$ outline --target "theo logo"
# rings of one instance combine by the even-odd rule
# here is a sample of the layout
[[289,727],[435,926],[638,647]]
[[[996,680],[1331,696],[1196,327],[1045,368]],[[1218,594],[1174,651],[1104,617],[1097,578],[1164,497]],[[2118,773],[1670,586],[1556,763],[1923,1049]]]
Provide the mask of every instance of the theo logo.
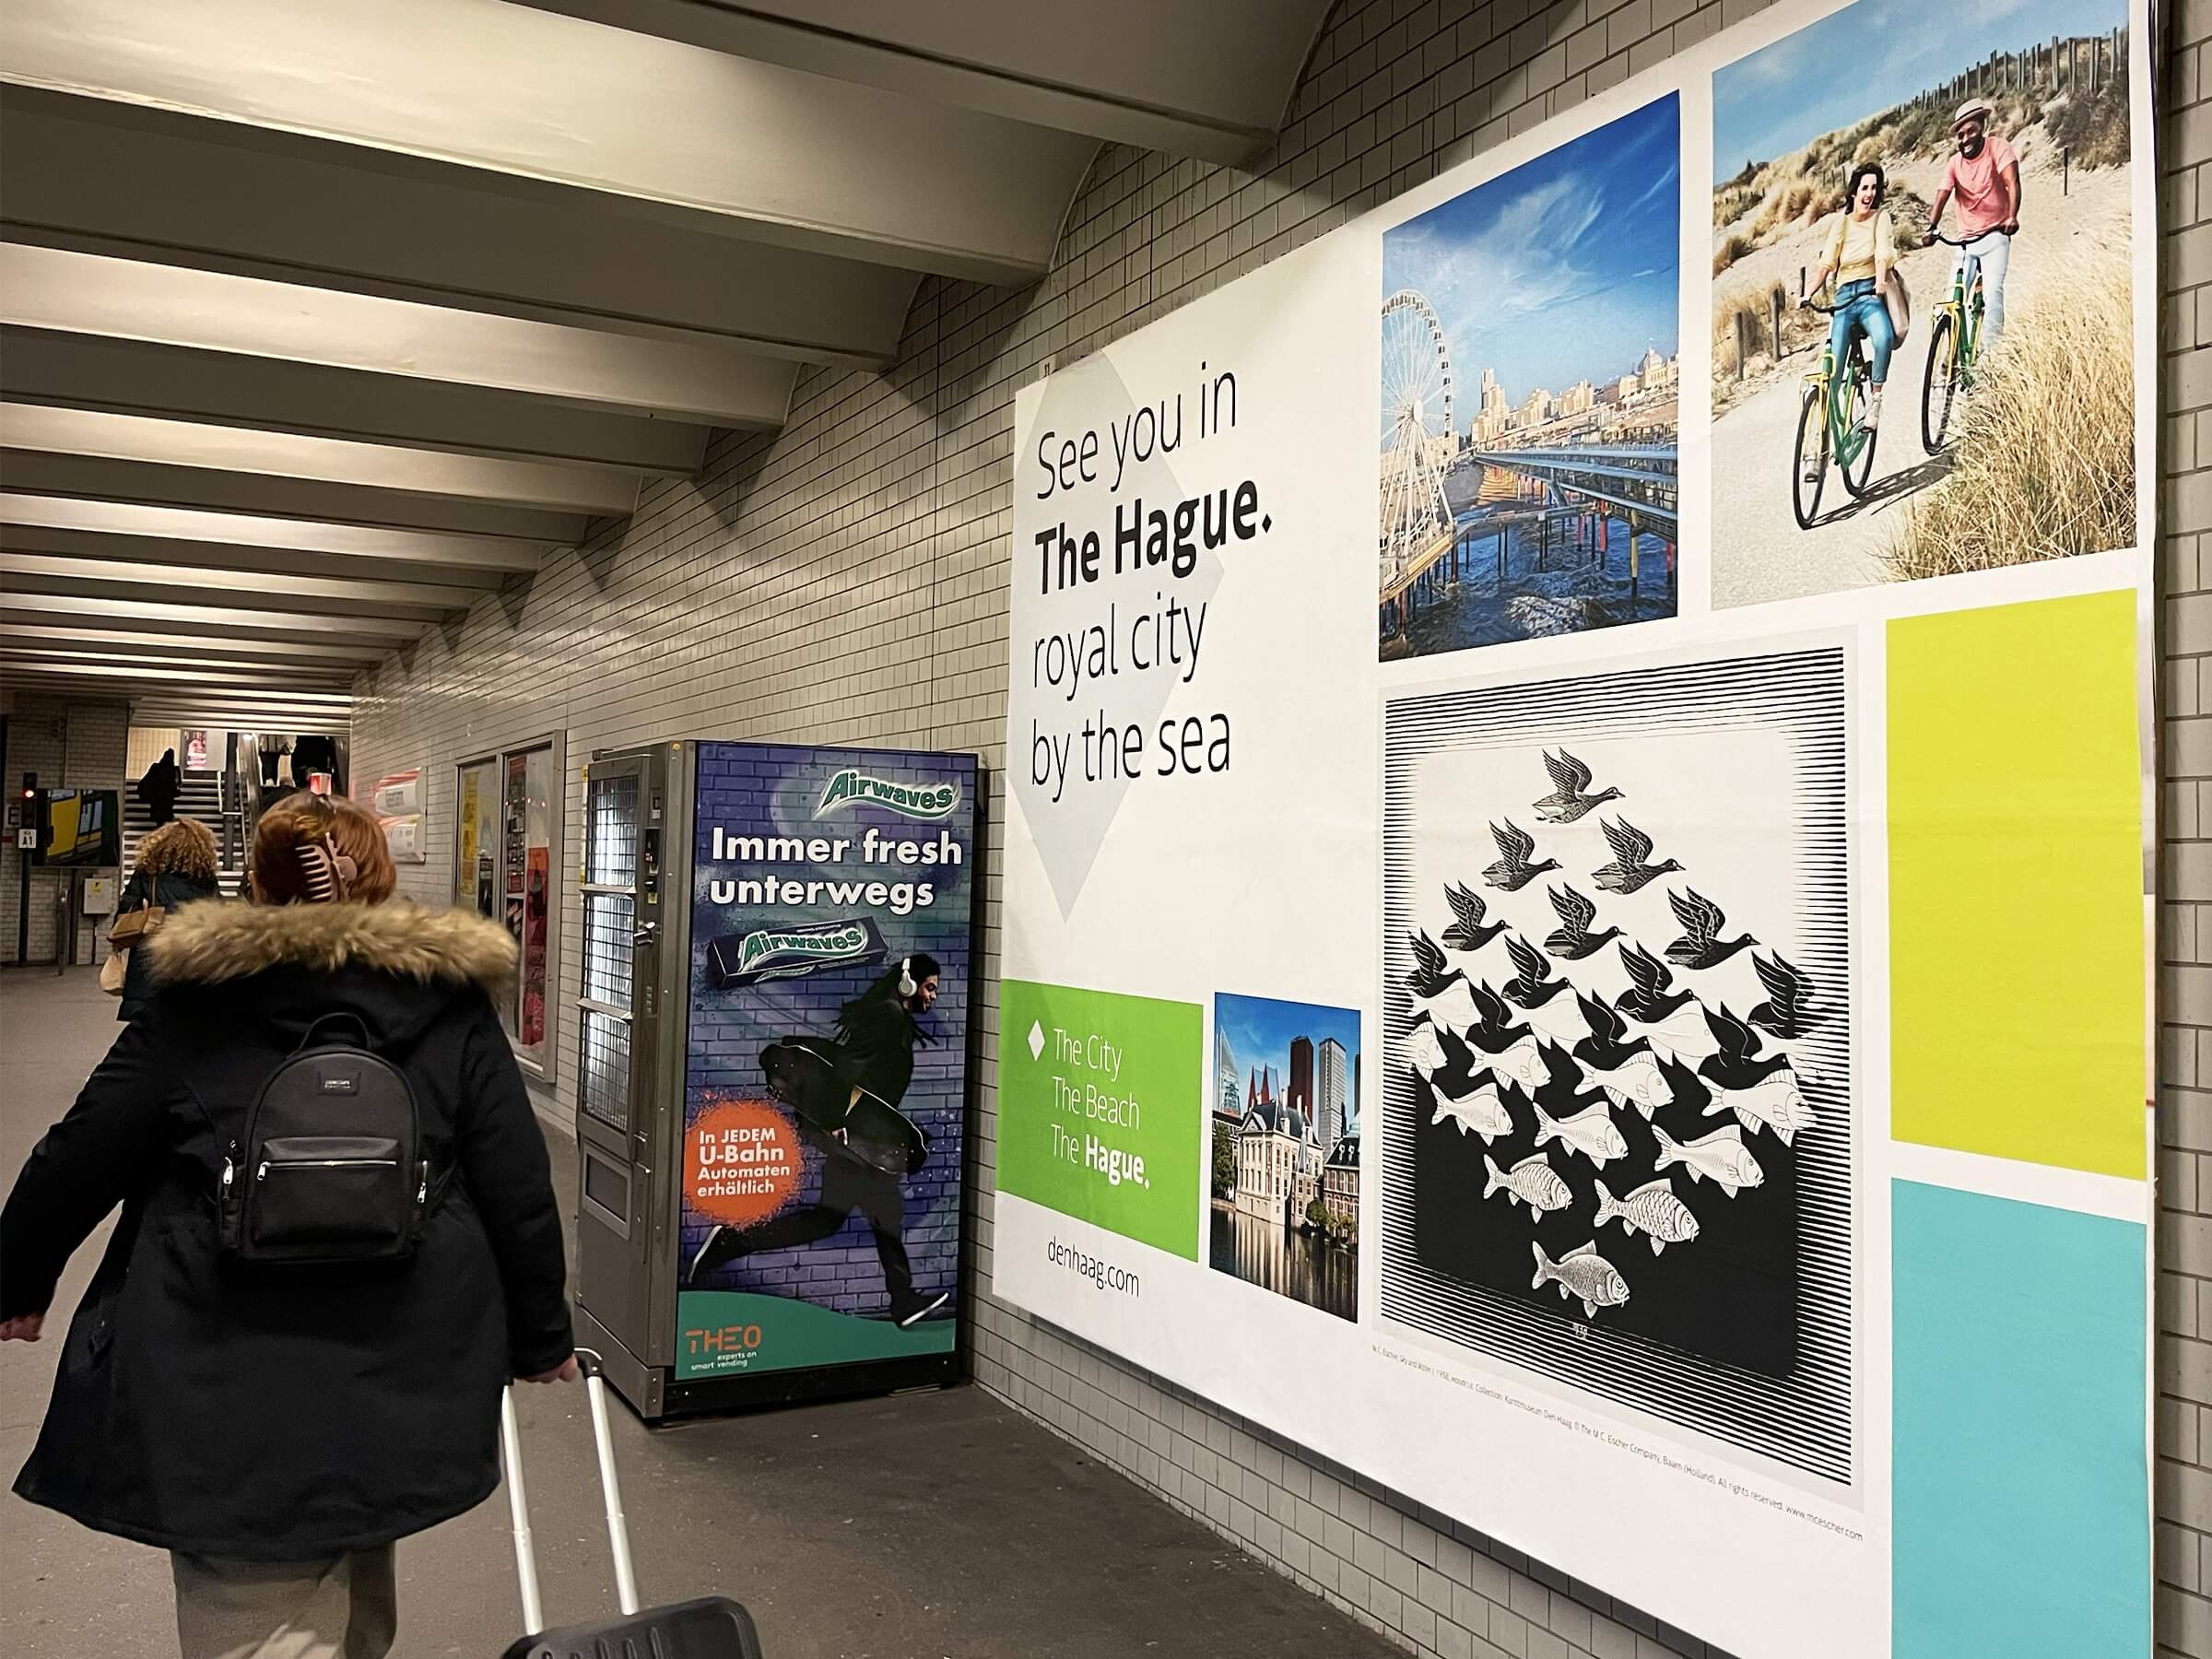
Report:
[[815,815],[818,818],[840,806],[859,803],[882,806],[913,819],[943,819],[958,806],[959,792],[957,782],[923,785],[898,783],[864,774],[855,769],[845,769],[830,777]]

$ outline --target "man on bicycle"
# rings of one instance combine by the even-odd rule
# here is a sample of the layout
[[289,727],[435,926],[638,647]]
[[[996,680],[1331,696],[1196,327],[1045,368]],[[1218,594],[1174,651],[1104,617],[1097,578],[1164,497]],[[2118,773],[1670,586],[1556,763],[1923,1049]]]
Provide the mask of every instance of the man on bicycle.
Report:
[[1957,200],[1961,258],[1980,261],[1986,307],[1977,347],[1977,356],[1996,346],[2004,323],[2004,291],[2011,236],[2018,231],[2022,195],[2019,166],[2016,153],[2004,136],[1987,131],[1994,109],[1978,97],[1961,103],[1951,124],[1958,149],[1947,161],[1923,246],[1934,245],[1946,206]]

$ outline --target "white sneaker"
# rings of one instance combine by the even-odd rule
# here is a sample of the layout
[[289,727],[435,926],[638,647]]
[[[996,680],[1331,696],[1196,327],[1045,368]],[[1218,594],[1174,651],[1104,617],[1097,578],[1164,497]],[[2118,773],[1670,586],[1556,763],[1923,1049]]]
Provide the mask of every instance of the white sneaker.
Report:
[[1865,429],[1870,432],[1877,430],[1883,398],[1883,388],[1876,387],[1871,390],[1867,406],[1862,423]]

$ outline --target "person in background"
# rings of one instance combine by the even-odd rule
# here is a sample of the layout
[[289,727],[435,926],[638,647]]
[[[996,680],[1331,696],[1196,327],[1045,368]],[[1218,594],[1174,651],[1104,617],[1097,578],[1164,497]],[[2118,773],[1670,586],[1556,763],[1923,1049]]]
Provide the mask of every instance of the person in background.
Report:
[[1996,347],[2005,321],[2004,291],[2009,259],[2010,238],[2019,230],[2022,191],[2018,156],[2004,136],[1987,131],[1994,109],[1986,100],[1970,99],[1956,111],[1952,130],[1958,147],[1947,163],[1923,245],[1933,245],[1947,206],[1955,200],[1958,209],[1960,262],[1971,257],[1980,261],[1986,311],[1976,349],[1977,358]]
[[[148,833],[139,843],[136,863],[118,901],[117,918],[149,905],[162,910],[167,922],[180,907],[194,901],[219,898],[216,842],[211,830],[194,818],[176,818]],[[144,1014],[153,994],[149,939],[126,948],[127,961],[118,1018],[127,1022]]]
[[[543,1140],[489,992],[512,978],[515,949],[500,926],[465,913],[390,902],[396,877],[376,818],[349,800],[290,794],[260,818],[250,857],[251,904],[195,904],[164,925],[150,943],[157,993],[29,1158],[0,1216],[0,1340],[38,1340],[64,1264],[113,1206],[123,1217],[63,1345],[52,1401],[16,1492],[94,1529],[171,1550],[183,1659],[382,1659],[397,1630],[394,1541],[468,1511],[498,1488],[500,1393],[511,1377],[547,1382],[575,1376],[559,1217]],[[241,1264],[221,1254],[217,1207],[222,1171],[250,1103],[278,1065],[335,1014],[406,1077],[419,1111],[430,1198],[412,1257],[332,1265]]]
[[153,824],[158,827],[174,818],[174,804],[181,788],[181,773],[173,748],[165,749],[163,756],[150,766],[135,785],[136,797],[150,808]]

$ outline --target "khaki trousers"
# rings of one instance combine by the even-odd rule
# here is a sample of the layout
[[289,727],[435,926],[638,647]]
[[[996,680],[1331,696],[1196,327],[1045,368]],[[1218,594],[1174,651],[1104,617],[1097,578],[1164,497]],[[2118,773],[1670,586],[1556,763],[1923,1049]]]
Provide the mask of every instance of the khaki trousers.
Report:
[[385,1659],[395,1638],[397,1621],[394,1547],[389,1545],[319,1563],[267,1563],[215,1560],[176,1553],[172,1557],[182,1659]]

